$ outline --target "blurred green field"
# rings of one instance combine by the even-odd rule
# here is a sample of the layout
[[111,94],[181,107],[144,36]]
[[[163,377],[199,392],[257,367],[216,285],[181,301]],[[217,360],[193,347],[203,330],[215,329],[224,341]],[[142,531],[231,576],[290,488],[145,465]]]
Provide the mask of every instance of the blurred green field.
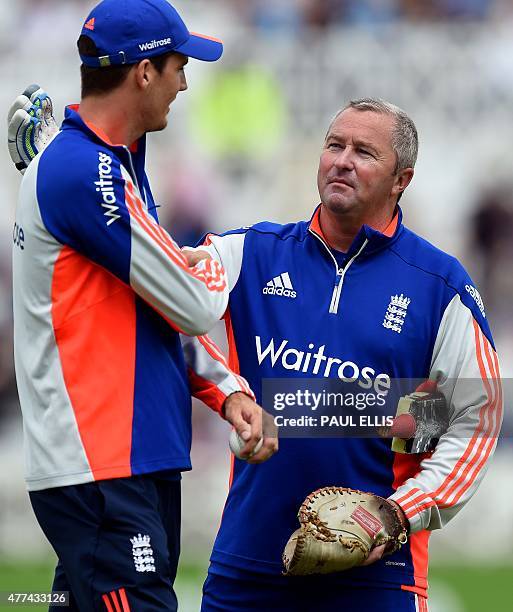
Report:
[[[430,595],[432,599],[430,611],[438,612],[513,612],[513,566],[490,566],[485,568],[448,566],[433,567],[430,572]],[[51,584],[53,569],[51,563],[41,564],[23,564],[1,562],[0,567],[0,592],[12,591],[25,592],[46,592]],[[180,603],[180,612],[198,612],[202,582],[205,574],[205,567],[184,564],[180,569],[176,587]],[[38,609],[44,609],[44,606],[4,606],[0,606],[0,610],[16,610],[20,612],[28,612]]]

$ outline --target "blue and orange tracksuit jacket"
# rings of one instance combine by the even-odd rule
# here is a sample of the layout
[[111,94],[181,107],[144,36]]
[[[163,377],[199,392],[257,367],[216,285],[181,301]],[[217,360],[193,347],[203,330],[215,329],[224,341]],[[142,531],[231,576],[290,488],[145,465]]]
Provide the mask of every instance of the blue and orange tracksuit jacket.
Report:
[[16,214],[13,254],[15,367],[25,432],[26,476],[29,491],[160,471],[190,469],[191,417],[191,392],[219,411],[227,394],[240,389],[250,393],[245,381],[230,371],[219,350],[205,334],[225,312],[228,296],[224,269],[216,262],[203,262],[190,269],[178,246],[158,223],[156,209],[144,168],[145,138],[130,149],[110,143],[94,126],[85,123],[75,109],[69,108],[61,131],[31,163],[22,183]]
[[356,377],[365,387],[397,379],[434,380],[446,398],[450,426],[431,454],[393,453],[390,441],[379,437],[341,438],[282,438],[279,452],[263,465],[253,465],[234,459],[231,486],[211,559],[210,572],[233,577],[252,575],[262,580],[283,580],[281,554],[290,535],[298,527],[297,512],[306,495],[319,488],[336,485],[374,492],[399,502],[409,520],[412,534],[403,549],[368,567],[357,568],[331,577],[342,584],[384,586],[407,589],[426,596],[429,533],[448,522],[476,491],[494,450],[502,418],[502,398],[498,361],[481,297],[459,262],[404,227],[400,208],[384,234],[364,225],[346,254],[337,258],[322,235],[318,208],[310,221],[284,225],[261,223],[219,236],[209,235],[205,247],[227,272],[230,293],[229,308],[225,318],[230,349],[230,364],[246,378],[261,401],[263,380],[297,377],[326,378]]

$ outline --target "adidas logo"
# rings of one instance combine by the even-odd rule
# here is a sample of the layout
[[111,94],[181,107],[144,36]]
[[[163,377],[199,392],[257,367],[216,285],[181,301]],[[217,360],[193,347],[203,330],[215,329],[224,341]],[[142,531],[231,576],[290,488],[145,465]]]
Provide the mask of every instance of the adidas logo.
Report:
[[476,288],[468,284],[464,286],[466,290],[475,301],[483,317],[486,318],[485,310],[483,301],[481,296],[479,292]]
[[294,299],[298,296],[292,285],[288,271],[277,276],[267,283],[267,287],[264,287],[262,291],[264,295],[273,295],[291,298]]
[[94,31],[95,27],[95,18],[93,17],[85,23],[84,27],[89,30]]

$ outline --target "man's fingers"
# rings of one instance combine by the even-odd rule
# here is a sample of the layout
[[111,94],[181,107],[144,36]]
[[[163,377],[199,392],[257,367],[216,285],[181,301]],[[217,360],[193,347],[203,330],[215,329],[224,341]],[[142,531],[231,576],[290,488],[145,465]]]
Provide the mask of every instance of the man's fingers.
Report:
[[193,267],[203,260],[207,260],[211,259],[211,255],[206,251],[198,249],[192,250],[186,248],[181,250],[186,259],[189,267]]
[[260,450],[248,459],[248,463],[254,464],[258,464],[267,461],[273,454],[277,452],[279,444],[277,438],[264,438],[262,446]]
[[237,433],[244,442],[248,442],[250,440],[251,436],[251,430],[247,428],[247,425],[244,421],[241,426],[240,432]]
[[243,421],[244,423],[243,428],[246,434],[245,438],[240,434],[246,443],[241,451],[243,455],[248,457],[259,451],[256,446],[260,444],[262,437],[262,430],[261,409],[251,411],[249,415],[243,413]]
[[240,414],[234,414],[230,421],[240,438],[246,442],[250,439],[251,435],[251,428],[249,424],[244,420]]
[[269,459],[278,449],[278,431],[269,414],[262,410],[253,415],[254,419],[252,423],[252,432],[257,436],[259,441],[263,439],[261,447],[253,450],[249,457],[248,462],[254,464],[261,463]]
[[262,420],[261,429],[258,431],[262,431],[264,437],[262,446],[260,450],[249,458],[248,462],[256,464],[261,463],[269,459],[278,449],[278,429],[275,424],[273,418],[263,409],[261,415]]
[[386,544],[382,544],[372,549],[368,557],[362,564],[362,566],[367,566],[372,564],[381,559],[385,551]]
[[260,444],[262,437],[262,409],[253,400],[243,393],[235,393],[227,399],[226,410],[226,417],[235,429],[241,440],[245,442],[240,452],[241,458],[247,459],[254,453],[261,450],[256,446]]
[[[245,459],[249,459],[251,458],[260,452],[262,446],[261,442],[262,440],[261,436],[257,435],[256,437],[251,435],[251,431],[247,429],[244,432],[247,438],[243,447],[240,452],[241,458]],[[244,441],[244,439],[240,433],[239,435]]]
[[277,430],[269,428],[269,417],[254,400],[243,393],[237,392],[227,398],[224,405],[226,419],[232,424],[240,439],[246,442],[242,445],[239,439],[239,447],[243,445],[237,455],[251,463],[260,463],[270,458],[278,450]]
[[247,459],[254,451],[261,438],[259,434],[254,435],[251,425],[243,418],[242,413],[234,413],[231,418],[230,421],[239,437],[244,443],[239,453],[242,459]]
[[263,410],[262,415],[262,423],[264,435],[265,438],[278,439],[278,428],[274,420],[274,417],[267,412],[268,411]]

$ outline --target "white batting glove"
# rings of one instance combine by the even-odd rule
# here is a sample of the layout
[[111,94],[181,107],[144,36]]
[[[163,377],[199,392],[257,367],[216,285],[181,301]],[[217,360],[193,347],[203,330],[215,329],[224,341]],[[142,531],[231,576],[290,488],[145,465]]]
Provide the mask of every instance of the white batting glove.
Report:
[[53,106],[50,96],[38,85],[34,84],[28,87],[13,103],[8,114],[8,147],[11,158],[17,169],[23,174],[30,163],[39,152],[43,150],[59,130],[53,115]]

